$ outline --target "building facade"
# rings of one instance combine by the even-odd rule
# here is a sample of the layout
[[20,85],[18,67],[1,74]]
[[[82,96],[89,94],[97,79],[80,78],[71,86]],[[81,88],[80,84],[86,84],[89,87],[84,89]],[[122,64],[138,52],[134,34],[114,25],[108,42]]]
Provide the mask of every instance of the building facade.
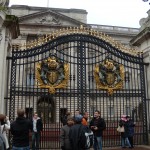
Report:
[[[130,115],[137,124],[135,131],[135,144],[147,144],[148,140],[147,136],[148,126],[148,115],[149,109],[146,107],[148,103],[148,90],[149,82],[148,71],[149,55],[148,44],[142,47],[140,41],[144,42],[146,36],[142,34],[146,27],[140,29],[134,28],[111,26],[103,25],[87,24],[87,10],[71,9],[49,8],[15,5],[10,7],[10,14],[19,17],[19,23],[20,35],[16,34],[18,37],[13,38],[9,36],[11,40],[9,48],[2,57],[2,62],[6,62],[2,65],[7,66],[1,76],[2,87],[1,96],[1,105],[5,106],[0,112],[6,112],[12,120],[16,118],[16,110],[19,108],[25,108],[28,119],[32,117],[33,112],[37,111],[44,122],[44,131],[42,137],[42,143],[41,148],[59,148],[59,133],[61,125],[61,119],[68,110],[73,116],[75,111],[78,108],[81,112],[88,111],[92,118],[94,110],[100,110],[102,116],[106,121],[107,125],[107,129],[104,134],[104,146],[112,146],[120,145],[119,135],[116,131],[119,119],[122,114]],[[141,50],[145,50],[143,55]],[[2,43],[6,46],[9,44]],[[147,67],[147,72],[144,71]],[[6,83],[4,79],[6,77]],[[11,28],[9,32],[11,33]]]

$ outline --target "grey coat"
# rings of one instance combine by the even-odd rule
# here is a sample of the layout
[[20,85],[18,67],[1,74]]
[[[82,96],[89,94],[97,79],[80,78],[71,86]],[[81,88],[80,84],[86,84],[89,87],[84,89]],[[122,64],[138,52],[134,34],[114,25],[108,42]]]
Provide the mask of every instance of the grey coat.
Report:
[[66,125],[61,128],[60,137],[61,146],[64,146],[65,148],[65,150],[71,150],[71,147],[69,137],[70,126]]

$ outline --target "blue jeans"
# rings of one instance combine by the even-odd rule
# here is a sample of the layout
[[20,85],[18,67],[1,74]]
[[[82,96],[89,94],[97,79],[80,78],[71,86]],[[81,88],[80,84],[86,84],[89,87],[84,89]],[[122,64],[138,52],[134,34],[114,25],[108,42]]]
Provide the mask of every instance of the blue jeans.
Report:
[[94,140],[94,150],[102,150],[102,137],[100,136],[101,137],[96,137],[95,135]]
[[41,135],[40,132],[33,132],[32,135],[32,150],[36,150],[39,149],[40,139]]
[[17,147],[13,146],[12,149],[13,150],[30,150],[29,146],[25,147]]
[[127,137],[125,138],[121,137],[121,143],[122,147],[126,147],[126,145],[129,147],[131,147],[131,145],[128,138]]

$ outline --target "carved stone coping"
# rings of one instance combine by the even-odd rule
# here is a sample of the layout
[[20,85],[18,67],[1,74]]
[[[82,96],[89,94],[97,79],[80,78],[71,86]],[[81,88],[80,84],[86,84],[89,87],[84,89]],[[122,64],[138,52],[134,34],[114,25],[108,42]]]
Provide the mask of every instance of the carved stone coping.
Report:
[[13,15],[6,15],[6,18],[4,22],[4,26],[5,26],[10,29],[10,31],[12,35],[12,39],[16,39],[20,34],[19,24],[18,19],[19,18]]

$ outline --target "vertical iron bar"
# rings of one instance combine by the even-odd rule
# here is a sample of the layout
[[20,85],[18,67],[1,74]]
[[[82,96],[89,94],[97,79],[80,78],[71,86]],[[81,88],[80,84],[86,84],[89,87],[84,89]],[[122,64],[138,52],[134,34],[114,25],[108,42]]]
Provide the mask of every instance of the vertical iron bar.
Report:
[[10,96],[9,111],[10,109],[9,114],[10,119],[12,122],[15,118],[15,92],[16,88],[15,90],[16,86],[16,66],[17,60],[15,58],[14,54],[14,50],[12,50],[12,62],[11,71],[11,75],[10,90]]
[[84,44],[81,38],[79,43],[78,41],[78,51],[77,49],[78,57],[77,59],[78,63],[77,75],[78,77],[78,109],[83,113],[85,110],[86,112],[86,93],[85,95],[86,89],[86,55],[85,42]]
[[[142,102],[143,106],[142,104],[143,110],[143,134],[144,132],[143,137],[143,142],[144,144],[148,144],[148,138],[147,123],[147,115],[146,110],[147,112],[146,100],[146,96],[145,81],[144,66],[143,64],[140,64],[140,72],[141,78],[140,76],[141,86],[141,94]],[[143,59],[143,56],[142,57]]]

